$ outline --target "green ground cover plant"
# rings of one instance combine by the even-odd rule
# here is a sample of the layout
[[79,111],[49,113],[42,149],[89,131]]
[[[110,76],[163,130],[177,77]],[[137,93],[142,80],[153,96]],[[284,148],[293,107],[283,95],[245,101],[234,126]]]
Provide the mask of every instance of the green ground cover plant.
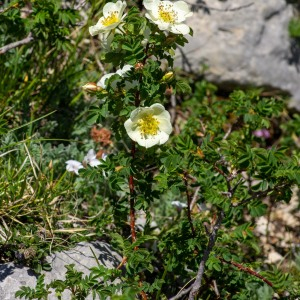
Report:
[[153,1],[133,2],[118,1],[114,2],[94,1],[83,3],[38,0],[5,2],[0,14],[0,62],[3,76],[0,81],[1,104],[0,127],[1,132],[0,151],[0,236],[1,262],[15,261],[30,266],[38,273],[52,267],[44,262],[45,256],[54,251],[70,248],[80,241],[106,240],[124,257],[118,268],[111,270],[98,264],[86,277],[72,265],[67,266],[66,279],[45,284],[43,274],[39,277],[36,288],[22,287],[15,296],[30,299],[47,299],[50,289],[54,289],[59,300],[64,290],[70,290],[74,299],[84,299],[89,295],[103,299],[266,299],[296,299],[300,293],[300,272],[299,247],[292,244],[281,252],[289,261],[285,265],[268,263],[259,238],[255,232],[258,218],[269,214],[278,203],[289,203],[300,182],[299,156],[300,115],[287,107],[287,100],[279,96],[266,96],[263,90],[233,91],[228,95],[221,94],[214,85],[195,76],[183,74],[173,66],[176,48],[187,43],[186,37],[194,32],[183,22],[192,14],[186,2]]

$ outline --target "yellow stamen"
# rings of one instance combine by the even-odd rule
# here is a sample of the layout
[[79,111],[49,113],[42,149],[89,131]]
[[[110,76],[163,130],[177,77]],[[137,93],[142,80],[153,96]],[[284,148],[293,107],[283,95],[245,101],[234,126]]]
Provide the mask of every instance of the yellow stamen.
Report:
[[158,9],[159,15],[159,19],[160,19],[165,22],[168,23],[174,24],[176,20],[177,16],[177,13],[173,10],[171,6],[167,6],[162,4],[160,4]]
[[112,13],[108,16],[104,18],[103,19],[101,23],[105,26],[109,26],[120,21],[118,17],[118,12],[116,11],[112,12],[110,12]]
[[143,116],[138,122],[138,124],[140,132],[144,135],[155,135],[158,133],[159,129],[159,121],[151,114],[150,114]]

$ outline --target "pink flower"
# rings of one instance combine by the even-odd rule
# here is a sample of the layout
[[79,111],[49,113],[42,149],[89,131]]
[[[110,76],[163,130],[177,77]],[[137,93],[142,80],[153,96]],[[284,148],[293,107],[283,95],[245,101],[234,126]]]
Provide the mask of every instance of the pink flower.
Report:
[[254,131],[253,132],[252,134],[257,137],[264,138],[262,139],[267,139],[271,137],[269,130],[268,130],[264,128],[263,129],[259,129]]

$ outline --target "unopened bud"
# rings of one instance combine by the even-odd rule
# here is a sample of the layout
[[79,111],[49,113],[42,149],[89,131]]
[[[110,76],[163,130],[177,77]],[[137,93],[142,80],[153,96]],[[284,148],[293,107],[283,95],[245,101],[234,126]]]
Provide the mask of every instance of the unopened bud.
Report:
[[97,86],[97,84],[92,82],[88,82],[90,83],[87,83],[81,87],[85,90],[85,91],[93,93],[93,92],[97,92],[103,90],[100,86]]
[[162,78],[162,82],[171,83],[173,81],[174,77],[175,77],[173,72],[171,71],[167,72]]
[[197,154],[202,160],[205,156],[202,150],[198,147],[197,150],[196,154]]
[[143,69],[144,65],[142,62],[137,62],[139,63],[136,63],[134,67],[135,71],[139,71]]

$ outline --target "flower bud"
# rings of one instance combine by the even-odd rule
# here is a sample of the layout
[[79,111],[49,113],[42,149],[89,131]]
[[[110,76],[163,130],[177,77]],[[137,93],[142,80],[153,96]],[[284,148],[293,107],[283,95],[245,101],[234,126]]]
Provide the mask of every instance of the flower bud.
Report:
[[171,71],[168,72],[163,76],[161,81],[163,82],[170,83],[174,80],[175,77],[173,72]]
[[144,68],[144,64],[141,62],[137,62],[139,63],[136,63],[134,67],[135,71],[140,71]]
[[81,87],[86,91],[92,93],[97,92],[103,90],[100,86],[97,86],[97,84],[92,82],[88,82],[90,83],[87,83]]

